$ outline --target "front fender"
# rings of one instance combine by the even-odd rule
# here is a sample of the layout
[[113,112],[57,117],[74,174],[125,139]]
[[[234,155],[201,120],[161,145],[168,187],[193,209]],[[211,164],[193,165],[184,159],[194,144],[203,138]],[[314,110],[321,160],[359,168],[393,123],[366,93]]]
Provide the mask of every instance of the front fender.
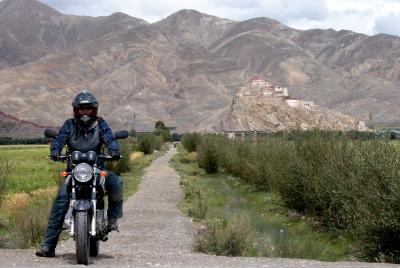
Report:
[[77,200],[74,202],[73,209],[76,211],[85,211],[91,209],[91,201],[89,200]]

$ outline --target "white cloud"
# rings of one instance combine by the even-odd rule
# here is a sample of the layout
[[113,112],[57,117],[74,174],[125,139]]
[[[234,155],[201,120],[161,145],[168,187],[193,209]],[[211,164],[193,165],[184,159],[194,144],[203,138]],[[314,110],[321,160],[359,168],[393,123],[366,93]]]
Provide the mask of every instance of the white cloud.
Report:
[[[64,13],[71,14],[97,16],[109,15],[114,12],[123,12],[135,17],[141,18],[151,22],[157,21],[181,9],[194,9],[204,13],[239,21],[257,17],[269,17],[280,21],[292,27],[300,29],[321,28],[332,28],[337,30],[346,29],[371,35],[380,32],[396,33],[395,28],[398,23],[397,17],[400,13],[400,0],[246,0],[171,0],[167,1],[151,0],[40,0]],[[389,21],[394,19],[397,23],[392,25]]]
[[[396,14],[400,14],[400,0],[371,0],[367,1],[363,0],[325,0],[328,8],[328,16],[323,20],[319,21],[303,19],[289,21],[289,25],[295,28],[303,29],[318,28],[326,29],[327,28],[332,28],[336,30],[346,29],[371,35],[377,33],[388,32],[390,27],[390,23],[383,23],[383,19],[381,19],[379,28],[375,26],[375,21],[380,18],[386,18],[391,13]],[[392,17],[387,19],[392,19]]]
[[400,36],[400,26],[399,28],[400,22],[400,14],[391,13],[386,16],[380,17],[375,20],[374,31],[378,33],[384,33],[389,34],[396,35]]

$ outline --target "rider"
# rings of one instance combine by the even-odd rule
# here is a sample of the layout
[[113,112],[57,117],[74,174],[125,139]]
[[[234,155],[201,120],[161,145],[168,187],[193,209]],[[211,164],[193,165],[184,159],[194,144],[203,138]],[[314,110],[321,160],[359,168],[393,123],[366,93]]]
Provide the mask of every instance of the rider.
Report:
[[[84,90],[77,95],[72,102],[74,117],[65,121],[65,122],[52,142],[50,149],[50,158],[57,161],[64,146],[67,145],[69,152],[76,151],[86,152],[89,151],[94,151],[100,155],[103,143],[109,150],[110,154],[114,160],[120,159],[119,144],[114,137],[111,130],[105,120],[97,116],[98,106],[98,102],[95,96],[88,91]],[[44,239],[41,246],[36,253],[37,256],[44,257],[55,257],[55,250],[64,220],[65,215],[68,210],[70,198],[67,193],[65,183],[62,183],[52,206]],[[107,227],[109,231],[118,231],[117,218],[122,218],[122,191],[123,185],[119,177],[108,170],[108,174],[105,180],[105,187],[108,194],[108,223]],[[97,165],[99,169],[104,169],[104,161],[98,160]]]

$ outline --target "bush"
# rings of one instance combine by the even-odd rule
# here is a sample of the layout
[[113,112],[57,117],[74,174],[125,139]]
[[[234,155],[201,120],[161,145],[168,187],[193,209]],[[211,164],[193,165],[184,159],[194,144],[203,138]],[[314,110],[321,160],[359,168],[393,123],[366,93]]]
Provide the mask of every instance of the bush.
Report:
[[194,217],[200,219],[204,219],[207,213],[208,207],[201,191],[198,187],[194,186],[188,186],[190,187],[185,187],[185,199],[189,201],[193,204],[193,207],[192,207],[188,209],[188,214],[190,217]]
[[158,136],[156,136],[152,134],[143,134],[138,137],[138,140],[137,149],[145,154],[152,154],[154,150],[159,150],[162,144],[162,138]]
[[130,154],[133,149],[133,146],[129,141],[125,140],[121,140],[123,141],[119,141],[121,158],[119,161],[107,162],[106,165],[107,169],[114,172],[118,175],[122,173],[130,171]]
[[[295,131],[270,135],[259,139],[255,142],[249,139],[241,141],[215,136],[202,136],[200,145],[197,145],[199,166],[203,168],[209,173],[216,172],[220,166],[230,174],[236,176],[256,190],[271,190],[279,193],[289,207],[317,218],[328,228],[335,231],[348,234],[358,242],[360,255],[371,262],[376,259],[400,263],[400,247],[398,242],[400,237],[400,153],[395,144],[377,139],[373,135],[357,133],[335,132],[313,130],[315,131]],[[193,148],[193,136],[186,136],[186,144],[185,148]]]
[[242,215],[234,217],[228,221],[225,219],[215,219],[207,222],[205,228],[201,230],[196,242],[195,245],[196,250],[204,253],[228,256],[240,256],[244,255],[246,251],[250,251],[252,244],[252,235],[248,217],[244,217]]
[[188,134],[184,134],[182,138],[182,144],[185,149],[189,152],[197,151],[196,150],[198,145],[200,144],[201,140],[201,135],[198,133],[186,133]]
[[208,173],[214,173],[218,171],[219,163],[219,158],[218,137],[208,136],[203,138],[199,146],[198,147],[198,162],[200,167],[204,169]]
[[177,142],[181,141],[182,135],[178,133],[172,133],[172,136],[171,137],[173,142]]
[[161,129],[160,135],[162,138],[164,142],[168,142],[172,141],[172,138],[169,130],[167,129],[163,129],[162,131]]

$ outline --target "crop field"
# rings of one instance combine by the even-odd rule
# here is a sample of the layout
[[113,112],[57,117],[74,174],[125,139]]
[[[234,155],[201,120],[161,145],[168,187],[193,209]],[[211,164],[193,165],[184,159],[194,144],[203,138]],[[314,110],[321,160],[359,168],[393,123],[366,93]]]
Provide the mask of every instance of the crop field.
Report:
[[57,185],[59,181],[58,172],[63,168],[63,164],[54,162],[45,158],[49,155],[49,145],[6,145],[4,146],[0,146],[0,153],[2,161],[6,161],[8,166],[7,187],[5,193],[30,193],[36,190]]
[[[54,162],[46,158],[49,154],[49,145],[4,145],[0,147],[0,247],[13,248],[22,248],[37,245],[42,239],[47,222],[51,204],[62,178],[58,175],[66,166],[64,163]],[[135,192],[145,169],[156,156],[151,154],[145,155],[139,152],[132,152],[132,145],[125,142],[120,142],[123,159],[116,163],[108,167],[119,174],[124,183],[124,199]],[[163,146],[160,152],[165,152],[167,147]]]

